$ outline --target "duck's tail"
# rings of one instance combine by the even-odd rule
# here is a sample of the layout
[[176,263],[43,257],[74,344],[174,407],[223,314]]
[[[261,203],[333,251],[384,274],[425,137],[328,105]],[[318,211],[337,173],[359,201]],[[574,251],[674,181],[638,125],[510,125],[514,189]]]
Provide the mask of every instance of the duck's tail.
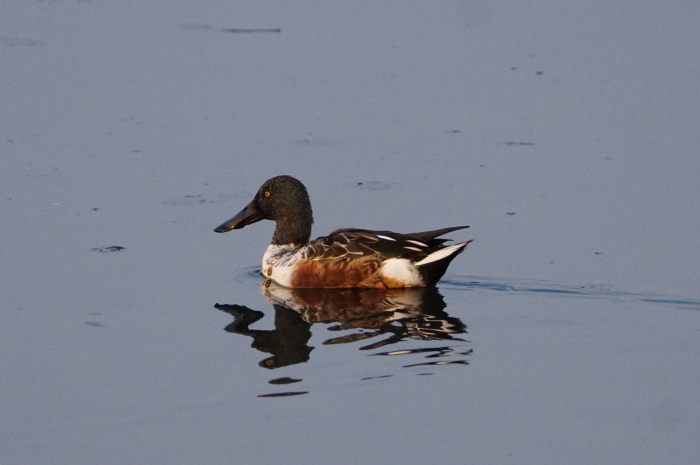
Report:
[[454,258],[461,253],[472,240],[463,242],[444,247],[432,253],[415,264],[424,281],[427,286],[434,286],[445,273],[449,265]]

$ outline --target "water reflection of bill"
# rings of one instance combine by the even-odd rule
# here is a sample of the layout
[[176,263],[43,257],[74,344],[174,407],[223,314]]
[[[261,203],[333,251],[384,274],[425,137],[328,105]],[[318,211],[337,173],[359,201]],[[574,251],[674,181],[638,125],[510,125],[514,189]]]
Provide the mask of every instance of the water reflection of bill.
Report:
[[[377,356],[420,355],[422,361],[403,366],[432,366],[446,364],[468,364],[464,357],[472,352],[461,344],[454,348],[454,341],[465,341],[455,335],[466,333],[466,326],[460,319],[448,315],[445,311],[446,304],[436,288],[417,288],[384,290],[370,289],[291,289],[282,287],[270,281],[262,281],[261,291],[274,308],[274,330],[256,330],[249,326],[264,317],[264,313],[241,305],[231,304],[215,304],[216,308],[233,316],[234,321],[224,329],[229,332],[251,337],[253,341],[252,347],[262,352],[272,354],[259,363],[261,367],[272,369],[308,361],[313,348],[308,345],[311,334],[311,325],[318,323],[328,325],[327,330],[344,334],[324,340],[324,345],[364,342],[358,349],[363,350],[386,349],[372,354]],[[405,340],[444,341],[440,346],[387,350],[389,346]],[[274,384],[284,384],[281,378],[270,382]]]

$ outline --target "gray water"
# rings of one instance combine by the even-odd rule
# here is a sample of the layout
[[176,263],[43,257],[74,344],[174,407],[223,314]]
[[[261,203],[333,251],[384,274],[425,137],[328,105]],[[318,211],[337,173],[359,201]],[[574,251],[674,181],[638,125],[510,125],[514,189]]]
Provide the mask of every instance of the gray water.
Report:
[[[700,7],[697,3],[543,2],[510,5],[484,1],[428,2],[164,2],[54,0],[3,3],[0,19],[0,464],[377,463],[698,464],[700,424],[700,311],[699,109],[697,91]],[[274,229],[268,221],[220,236],[212,230],[247,203],[264,180],[281,173],[297,176],[310,190],[317,236],[343,226],[413,232],[469,223],[470,229],[449,234],[453,240],[474,239],[434,290],[397,292],[388,307],[371,294],[290,292],[263,285],[258,266]]]

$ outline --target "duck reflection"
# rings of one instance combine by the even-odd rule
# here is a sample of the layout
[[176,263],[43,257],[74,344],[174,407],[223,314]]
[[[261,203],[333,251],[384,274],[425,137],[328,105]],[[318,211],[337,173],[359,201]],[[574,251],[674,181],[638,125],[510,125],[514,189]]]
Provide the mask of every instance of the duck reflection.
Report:
[[[395,344],[406,339],[423,340],[443,340],[464,341],[454,335],[466,333],[466,326],[460,319],[450,316],[444,311],[446,304],[436,288],[415,288],[382,290],[376,289],[297,289],[284,288],[267,279],[261,285],[262,294],[273,306],[275,313],[273,330],[256,330],[249,327],[263,317],[265,313],[240,305],[229,305],[215,304],[216,308],[233,316],[234,321],[224,329],[229,332],[253,337],[252,347],[272,356],[260,361],[259,366],[271,369],[306,362],[313,348],[308,345],[311,334],[310,328],[315,323],[332,324],[327,329],[331,331],[352,331],[351,333],[325,340],[324,345],[348,343],[380,338],[375,342],[362,346],[359,350],[369,350]],[[427,357],[443,357],[451,355],[466,355],[470,352],[454,352],[451,347],[440,347],[389,351],[372,355],[401,355],[411,353],[426,353]],[[462,360],[446,362],[432,361],[410,366],[455,363],[467,364]]]

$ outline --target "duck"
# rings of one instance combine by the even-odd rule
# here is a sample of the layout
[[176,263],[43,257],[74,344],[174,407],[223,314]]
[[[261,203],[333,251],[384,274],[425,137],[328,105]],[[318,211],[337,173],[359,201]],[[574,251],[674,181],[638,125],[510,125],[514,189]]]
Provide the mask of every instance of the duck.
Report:
[[382,290],[398,288],[433,287],[445,273],[449,265],[456,256],[463,252],[471,240],[445,245],[450,240],[439,237],[448,233],[470,227],[460,226],[407,234],[393,232],[351,228],[338,229],[325,236],[310,241],[313,217],[310,199],[306,187],[296,178],[283,174],[265,181],[249,204],[233,217],[213,230],[219,234],[250,225],[263,220],[271,220],[277,223],[272,239],[263,256],[261,273],[266,278],[286,288],[373,288]]

